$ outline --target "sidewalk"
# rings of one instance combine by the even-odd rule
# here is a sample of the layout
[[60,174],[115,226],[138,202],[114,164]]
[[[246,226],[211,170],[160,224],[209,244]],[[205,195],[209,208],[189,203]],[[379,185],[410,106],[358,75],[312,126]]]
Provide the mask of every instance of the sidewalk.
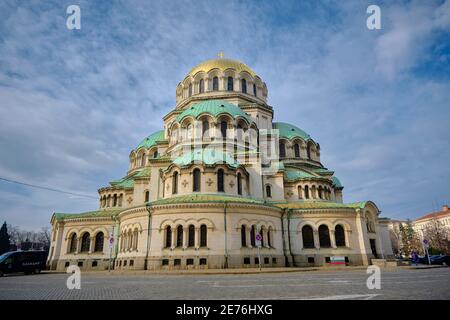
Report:
[[[272,268],[262,268],[260,271],[259,268],[241,268],[219,269],[201,269],[179,270],[113,270],[109,271],[105,270],[99,271],[82,271],[84,274],[89,273],[99,275],[109,275],[113,276],[120,275],[211,275],[218,274],[216,275],[229,274],[257,274],[302,272],[332,272],[349,271],[366,270],[368,266],[328,266],[326,267],[294,267]],[[442,268],[446,266],[434,265],[420,265],[418,266],[402,266],[382,268],[382,270],[391,270],[389,271],[411,269],[409,270]],[[60,271],[45,271],[45,273],[65,273]]]

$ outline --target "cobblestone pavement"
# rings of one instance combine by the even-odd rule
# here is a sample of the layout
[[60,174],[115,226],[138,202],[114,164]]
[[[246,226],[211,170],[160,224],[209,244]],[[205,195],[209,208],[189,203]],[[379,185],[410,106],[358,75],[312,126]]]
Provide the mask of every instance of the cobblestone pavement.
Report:
[[46,273],[35,275],[7,275],[0,279],[0,300],[13,299],[202,299],[303,299],[450,299],[450,267],[431,269],[401,269],[381,270],[381,289],[368,290],[366,284],[368,276],[364,270],[353,270],[297,272],[254,274],[237,275],[233,274],[203,275],[158,275],[152,274],[132,275],[100,273],[81,273],[81,290],[68,290],[66,284],[69,274]]

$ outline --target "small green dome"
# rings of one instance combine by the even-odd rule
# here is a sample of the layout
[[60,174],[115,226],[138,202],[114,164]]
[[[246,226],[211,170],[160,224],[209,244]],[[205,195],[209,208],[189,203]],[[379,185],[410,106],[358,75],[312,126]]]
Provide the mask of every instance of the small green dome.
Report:
[[150,148],[156,145],[156,142],[159,141],[164,140],[164,130],[160,130],[150,135],[140,142],[136,149],[137,150],[141,148]]
[[306,141],[307,140],[311,139],[310,135],[305,132],[299,128],[293,125],[287,123],[279,122],[274,122],[273,125],[273,129],[278,129],[279,131],[279,137],[281,138],[285,138],[289,140],[299,137]]
[[343,187],[340,181],[337,177],[333,176],[332,179],[334,187],[339,188],[343,188]]
[[219,116],[221,114],[227,114],[233,117],[233,118],[240,117],[244,118],[248,123],[252,123],[251,117],[247,114],[240,108],[238,106],[222,100],[208,100],[195,104],[183,111],[176,119],[177,122],[181,122],[184,118],[190,116],[196,119],[203,114],[208,114],[215,117]]

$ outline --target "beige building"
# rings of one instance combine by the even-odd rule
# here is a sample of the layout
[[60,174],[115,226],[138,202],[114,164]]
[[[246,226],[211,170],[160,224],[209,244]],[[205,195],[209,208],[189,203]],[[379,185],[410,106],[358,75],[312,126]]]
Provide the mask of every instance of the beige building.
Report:
[[295,125],[273,121],[274,109],[268,103],[268,89],[265,82],[247,65],[233,60],[220,58],[203,62],[192,69],[176,87],[176,105],[163,119],[162,130],[154,133],[142,140],[129,154],[129,169],[125,176],[99,189],[99,207],[94,211],[75,214],[54,213],[51,219],[52,239],[49,260],[52,269],[62,270],[70,264],[76,264],[85,269],[106,269],[110,264],[116,269],[234,268],[240,267],[324,266],[339,257],[351,265],[369,265],[373,257],[384,258],[392,256],[388,227],[389,220],[380,218],[377,206],[371,201],[344,204],[343,199],[343,187],[333,171],[322,165],[320,144]]
[[424,237],[424,233],[427,228],[431,227],[433,223],[436,223],[447,230],[449,234],[449,241],[450,239],[450,211],[448,205],[443,205],[441,211],[439,211],[427,214],[419,218],[414,220],[412,223],[413,228],[419,235],[422,239]]

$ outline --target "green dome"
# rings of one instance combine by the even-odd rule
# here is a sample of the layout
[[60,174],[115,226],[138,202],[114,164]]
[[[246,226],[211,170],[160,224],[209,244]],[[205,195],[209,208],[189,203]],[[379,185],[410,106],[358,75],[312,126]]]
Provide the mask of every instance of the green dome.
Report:
[[205,148],[207,149],[195,150],[184,154],[176,158],[173,162],[175,164],[182,167],[190,164],[193,162],[199,162],[203,163],[207,165],[212,165],[218,163],[223,163],[235,168],[239,166],[238,162],[234,160],[234,158],[227,153],[222,152],[221,150],[217,150]]
[[340,181],[337,177],[333,176],[332,178],[333,184],[336,188],[343,188],[343,187]]
[[177,122],[181,122],[184,118],[190,116],[196,119],[203,114],[208,114],[215,117],[219,116],[221,114],[227,114],[233,117],[233,118],[240,117],[244,118],[248,123],[252,123],[250,116],[237,106],[228,102],[221,100],[207,100],[202,102],[195,104],[183,111],[176,119]]
[[311,137],[305,132],[299,128],[293,125],[287,123],[279,122],[274,122],[273,125],[273,129],[278,129],[279,131],[279,137],[281,138],[285,138],[289,140],[299,137],[306,141],[307,140],[311,139]]
[[150,148],[156,145],[156,142],[159,141],[164,140],[164,130],[160,130],[150,135],[140,142],[136,149],[137,150],[141,148]]

